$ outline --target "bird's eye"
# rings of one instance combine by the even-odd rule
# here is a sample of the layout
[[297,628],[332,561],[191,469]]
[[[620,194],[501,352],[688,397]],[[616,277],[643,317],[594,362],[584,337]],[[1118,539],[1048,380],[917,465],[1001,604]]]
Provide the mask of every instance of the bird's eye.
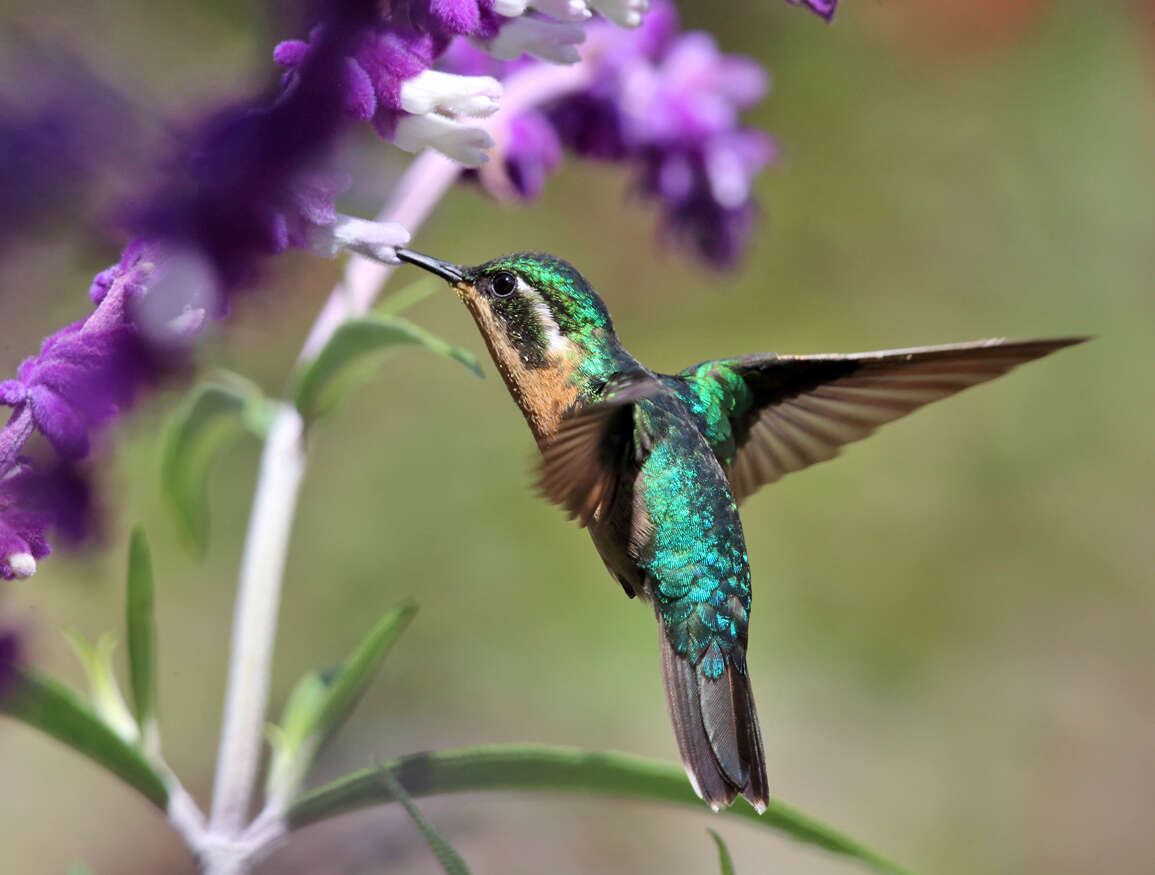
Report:
[[505,271],[501,271],[493,275],[490,282],[492,293],[497,297],[507,297],[513,293],[517,286],[517,278],[511,272]]

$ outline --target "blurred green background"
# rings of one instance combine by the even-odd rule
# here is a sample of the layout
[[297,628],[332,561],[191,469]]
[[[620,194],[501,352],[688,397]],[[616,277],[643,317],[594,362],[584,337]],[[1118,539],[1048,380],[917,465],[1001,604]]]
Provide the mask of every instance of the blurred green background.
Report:
[[[776,0],[681,3],[687,26],[711,29],[725,49],[757,56],[774,75],[774,91],[750,119],[777,137],[784,157],[758,184],[766,219],[740,272],[719,277],[654,244],[654,212],[631,199],[622,170],[568,161],[540,202],[521,210],[499,207],[469,188],[453,192],[414,241],[422,250],[468,264],[514,249],[541,248],[573,260],[604,294],[626,346],[649,366],[669,371],[706,358],[756,351],[850,351],[1001,336],[1096,334],[1096,340],[890,426],[843,457],[765,489],[743,508],[756,589],[750,651],[773,791],[922,873],[1140,873],[1155,865],[1155,698],[1152,471],[1155,232],[1155,7],[1108,0],[845,0],[833,28]],[[618,749],[677,760],[660,683],[654,620],[607,576],[586,535],[529,489],[532,440],[493,369],[479,383],[454,364],[413,351],[397,355],[315,434],[280,618],[273,712],[305,669],[336,662],[384,609],[411,595],[423,609],[317,772],[319,779],[417,749],[522,740]],[[120,632],[127,528],[145,521],[158,570],[163,741],[171,763],[204,804],[211,790],[235,578],[258,452],[253,442],[239,444],[212,476],[212,545],[204,562],[184,550],[157,489],[158,435],[180,394],[173,388],[118,425],[103,463],[111,518],[100,550],[54,556],[33,580],[7,588],[3,611],[26,626],[35,662],[77,684],[82,679],[56,628]],[[753,827],[698,812],[617,801],[509,794],[427,800],[421,807],[479,873],[695,873],[717,871],[707,825],[723,832],[741,873],[847,873],[856,868]],[[268,50],[283,35],[259,3],[4,2],[6,33],[67,43],[150,110],[178,117],[269,77]],[[27,728],[0,722],[0,865],[6,873],[61,872],[80,859],[98,873],[192,872],[192,862],[154,809],[101,771]],[[0,263],[0,373],[9,374],[48,330],[85,312],[87,281],[117,250],[64,221]],[[229,365],[277,391],[338,268],[316,258],[289,255],[204,348],[204,363]],[[439,872],[405,815],[390,807],[350,816],[303,832],[263,867],[269,873]],[[345,208],[371,213],[400,159],[368,137],[351,147],[359,184]],[[466,312],[445,292],[409,314],[455,342],[484,351]]]

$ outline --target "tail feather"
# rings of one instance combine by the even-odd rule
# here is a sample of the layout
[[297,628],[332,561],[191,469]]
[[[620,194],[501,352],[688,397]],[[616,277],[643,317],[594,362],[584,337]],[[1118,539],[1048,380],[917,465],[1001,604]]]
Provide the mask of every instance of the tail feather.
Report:
[[697,794],[715,810],[730,805],[740,793],[762,814],[768,806],[769,798],[762,741],[753,697],[748,678],[730,664],[718,679],[707,678],[693,665],[675,652],[663,627],[660,634],[663,673],[668,704],[679,749],[687,774]]

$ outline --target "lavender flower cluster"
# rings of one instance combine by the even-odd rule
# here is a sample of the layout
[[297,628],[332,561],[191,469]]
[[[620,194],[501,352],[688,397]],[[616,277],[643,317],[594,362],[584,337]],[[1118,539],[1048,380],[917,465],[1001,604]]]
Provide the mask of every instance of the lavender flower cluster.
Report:
[[[471,168],[483,164],[495,140],[471,120],[497,111],[503,92],[501,79],[546,64],[585,64],[590,70],[580,89],[511,121],[487,185],[496,194],[536,197],[566,147],[582,156],[628,163],[636,169],[639,191],[660,203],[665,230],[714,265],[733,264],[745,241],[754,215],[752,177],[773,158],[773,145],[766,135],[738,127],[738,113],[764,95],[767,77],[752,60],[721,55],[707,34],[679,34],[673,6],[660,0],[647,16],[648,0],[332,0],[319,4],[309,39],[277,45],[273,58],[287,69],[278,93],[226,109],[192,131],[158,191],[130,210],[137,239],[92,285],[93,314],[52,334],[11,380],[0,382],[0,403],[13,409],[0,434],[0,578],[29,578],[49,551],[47,531],[83,536],[88,495],[76,465],[89,454],[94,432],[174,367],[207,318],[225,315],[230,296],[256,276],[261,257],[298,246],[329,255],[346,244],[348,228],[369,225],[337,214],[334,201],[348,182],[323,169],[332,147],[351,121],[369,121],[381,137],[410,152],[430,147]],[[409,237],[400,226],[379,226],[362,245],[386,258]],[[19,649],[13,636],[0,633],[0,683]],[[838,0],[792,0],[829,19]],[[49,451],[34,459],[26,446],[36,433]]]
[[[716,267],[732,267],[744,250],[756,211],[752,196],[753,178],[775,157],[774,143],[764,132],[740,127],[739,112],[759,102],[769,84],[764,70],[750,58],[722,55],[708,33],[680,33],[673,3],[657,0],[637,30],[623,31],[596,25],[590,28],[588,51],[598,59],[588,87],[516,118],[502,154],[505,180],[486,172],[480,179],[498,194],[511,193],[523,198],[538,197],[549,173],[559,165],[564,148],[591,159],[620,163],[636,169],[638,192],[659,204],[663,229],[669,237]],[[447,55],[443,65],[450,70],[476,72],[488,69],[506,76],[514,63],[495,70],[493,62],[467,44],[458,44]]]

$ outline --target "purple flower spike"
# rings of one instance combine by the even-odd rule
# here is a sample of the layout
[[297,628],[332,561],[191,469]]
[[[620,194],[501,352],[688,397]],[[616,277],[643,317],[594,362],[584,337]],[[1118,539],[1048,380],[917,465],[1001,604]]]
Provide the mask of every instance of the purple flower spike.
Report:
[[36,475],[25,462],[15,466],[0,479],[0,578],[7,580],[30,577],[36,571],[36,562],[51,553],[44,533],[52,521],[50,510],[37,500]]
[[69,541],[79,542],[91,534],[95,524],[91,491],[86,481],[74,466],[64,463],[34,467],[30,460],[22,458],[0,477],[0,578],[7,580],[30,577],[36,572],[37,562],[51,553],[46,532],[54,531]]
[[562,157],[562,145],[553,127],[544,116],[536,112],[528,112],[519,116],[511,122],[509,130],[509,146],[505,153],[506,170],[511,184],[520,196],[526,198],[535,198],[541,195],[547,176],[560,164]]
[[492,0],[399,0],[395,5],[395,15],[405,16],[415,28],[441,37],[493,35],[489,31],[495,27]]
[[804,6],[827,21],[832,20],[837,8],[838,0],[786,0],[789,4],[797,6]]
[[274,57],[291,67],[281,95],[274,101],[266,98],[223,111],[200,126],[169,175],[168,183],[135,213],[135,230],[144,235],[202,251],[216,269],[222,290],[227,292],[252,278],[260,257],[279,251],[286,239],[285,220],[276,217],[292,205],[285,195],[301,175],[312,171],[326,158],[345,126],[346,105],[363,114],[368,108],[364,79],[347,63],[363,34],[371,31],[379,16],[376,0],[343,0],[319,5],[326,17],[314,30],[307,45],[296,41],[279,45]]
[[74,459],[88,455],[89,433],[93,428],[114,415],[120,406],[131,402],[141,375],[147,371],[147,355],[131,326],[121,322],[107,328],[85,330],[85,322],[76,322],[44,340],[39,355],[25,360],[18,370],[19,381],[26,390],[34,424],[63,458]]
[[[343,114],[359,120],[370,120],[379,136],[410,152],[430,146],[471,167],[481,164],[492,141],[483,131],[458,120],[458,116],[477,117],[489,115],[497,109],[502,90],[499,81],[489,76],[463,76],[434,71],[429,68],[466,20],[474,19],[468,8],[478,11],[478,4],[410,3],[408,20],[397,11],[389,22],[360,34],[345,62],[344,72],[338,85]],[[294,41],[278,45],[273,57],[290,68],[285,81],[291,86],[299,66],[312,56],[324,33],[315,29],[308,44]],[[453,24],[451,29],[437,23],[443,19]]]
[[[603,21],[588,27],[593,72],[589,86],[554,102],[543,113],[516,119],[511,125],[502,150],[506,178],[485,170],[478,179],[497,196],[536,197],[548,172],[557,162],[549,127],[564,146],[585,157],[632,163],[640,172],[639,192],[660,202],[664,236],[689,248],[713,266],[732,266],[740,256],[758,213],[752,198],[753,180],[775,157],[774,144],[766,134],[740,127],[740,113],[760,100],[768,89],[768,75],[753,59],[722,54],[711,37],[703,33],[678,33],[677,15],[669,2],[655,2],[638,29],[624,32]],[[524,61],[502,67],[481,52],[459,43],[445,56],[444,65],[454,73],[527,73]]]

